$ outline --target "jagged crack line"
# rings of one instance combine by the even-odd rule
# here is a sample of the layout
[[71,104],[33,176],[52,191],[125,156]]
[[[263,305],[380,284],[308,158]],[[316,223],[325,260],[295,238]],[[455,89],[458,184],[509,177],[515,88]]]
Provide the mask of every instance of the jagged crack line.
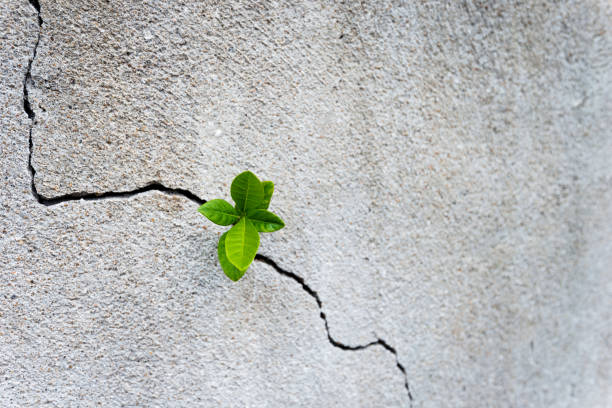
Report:
[[207,202],[188,190],[179,188],[169,188],[158,182],[152,182],[142,187],[133,190],[125,191],[114,191],[99,193],[76,192],[54,197],[45,197],[38,192],[36,187],[35,180],[36,171],[32,163],[33,147],[33,138],[32,134],[34,126],[36,122],[36,116],[31,104],[29,97],[28,87],[33,84],[31,71],[32,66],[37,54],[38,46],[40,42],[43,22],[41,15],[41,8],[38,0],[29,0],[30,5],[37,11],[37,19],[39,28],[37,38],[32,52],[32,56],[29,60],[23,83],[23,109],[27,115],[31,120],[29,131],[29,144],[28,167],[31,178],[31,190],[33,195],[39,203],[48,206],[56,205],[67,201],[90,200],[98,200],[110,198],[128,198],[132,196],[150,191],[158,191],[166,194],[182,196],[200,205]]
[[[177,188],[169,188],[158,182],[152,182],[144,186],[133,190],[116,192],[112,191],[100,193],[89,193],[85,192],[71,193],[55,197],[45,197],[38,193],[35,183],[35,177],[36,171],[32,164],[33,144],[32,131],[36,121],[36,116],[29,100],[28,86],[32,83],[31,69],[36,55],[41,36],[43,21],[41,14],[41,8],[38,0],[28,0],[37,12],[37,18],[39,29],[36,42],[33,48],[32,56],[29,60],[23,84],[23,109],[31,121],[29,132],[29,146],[28,167],[31,177],[31,190],[33,195],[40,204],[50,206],[69,201],[90,200],[100,200],[110,198],[127,198],[150,191],[158,191],[166,194],[182,196],[200,205],[207,201],[200,198],[189,190]],[[304,291],[314,298],[320,310],[320,316],[323,321],[329,342],[335,347],[343,350],[352,351],[362,350],[374,346],[380,346],[394,355],[397,367],[404,377],[404,382],[411,405],[412,405],[413,397],[410,390],[406,370],[398,360],[397,351],[385,341],[379,338],[375,341],[362,345],[353,346],[344,344],[336,340],[331,336],[326,315],[322,310],[322,302],[318,294],[306,284],[303,278],[280,267],[276,262],[264,255],[257,254],[255,259],[270,266],[280,274],[290,278],[300,284]]]
[[169,188],[158,182],[153,182],[141,187],[133,190],[125,191],[110,191],[99,193],[71,193],[60,196],[48,198],[44,197],[37,193],[35,195],[39,203],[48,206],[56,205],[63,202],[72,201],[77,201],[81,200],[90,201],[102,200],[112,198],[127,198],[150,191],[158,191],[165,194],[184,197],[200,205],[207,201],[200,198],[189,190],[177,188]]
[[335,347],[343,350],[352,351],[362,350],[374,346],[378,346],[382,347],[389,352],[394,355],[397,367],[404,378],[404,383],[410,403],[412,406],[413,398],[409,385],[406,369],[399,361],[396,349],[390,345],[384,340],[379,338],[375,341],[362,345],[347,345],[338,341],[331,336],[327,319],[325,314],[322,309],[322,302],[317,292],[307,285],[302,277],[282,268],[273,260],[265,255],[257,254],[255,259],[268,265],[282,275],[290,278],[300,284],[304,291],[314,298],[320,310],[320,316],[323,321],[329,342]]
[[32,164],[32,153],[33,149],[32,132],[35,122],[35,114],[30,103],[28,91],[28,85],[32,82],[31,73],[32,65],[37,53],[38,46],[40,41],[43,22],[40,10],[40,5],[38,0],[29,0],[30,5],[37,11],[38,32],[36,41],[33,49],[31,58],[29,59],[27,68],[23,83],[23,108],[28,117],[32,120],[29,129],[29,146],[28,167],[31,178],[31,189],[32,193],[37,200],[42,203],[41,198],[36,189],[34,181],[35,174],[36,172]]

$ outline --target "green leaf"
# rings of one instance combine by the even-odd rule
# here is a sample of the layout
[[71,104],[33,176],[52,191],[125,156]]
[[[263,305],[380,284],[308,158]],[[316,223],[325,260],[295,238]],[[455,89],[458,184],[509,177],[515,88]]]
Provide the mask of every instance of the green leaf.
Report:
[[236,207],[239,212],[244,213],[248,210],[258,208],[264,196],[264,193],[262,184],[256,176],[251,171],[246,171],[236,176],[231,185],[231,195],[236,204]]
[[219,199],[216,199],[208,201],[198,208],[198,211],[205,216],[211,221],[216,224],[224,226],[234,224],[240,220],[240,216],[233,206],[225,200]]
[[262,232],[271,232],[276,231],[284,227],[284,222],[277,216],[271,212],[263,209],[258,209],[254,210],[250,210],[247,214],[247,217],[253,224],[257,231]]
[[267,209],[269,206],[273,192],[274,192],[274,183],[270,181],[264,181],[263,180],[262,185],[264,192],[263,200],[262,201],[258,207],[259,208],[263,209]]
[[252,222],[243,216],[240,221],[231,228],[227,233],[226,242],[226,252],[228,260],[237,268],[241,271],[245,271],[251,263],[256,255],[260,240],[259,235]]
[[246,270],[241,271],[237,268],[228,260],[226,252],[226,247],[225,243],[228,232],[226,232],[220,237],[218,245],[218,256],[219,262],[225,274],[233,281],[238,281],[244,274]]

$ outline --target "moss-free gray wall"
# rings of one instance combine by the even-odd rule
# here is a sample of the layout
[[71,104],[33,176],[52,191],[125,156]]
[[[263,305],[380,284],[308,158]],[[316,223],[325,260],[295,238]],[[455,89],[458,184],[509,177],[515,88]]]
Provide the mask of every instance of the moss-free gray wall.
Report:
[[[607,407],[612,405],[612,11],[609,1],[398,1],[342,2],[147,0],[0,0],[0,407],[72,406],[225,407]],[[224,277],[215,257],[220,228],[196,212],[200,201],[228,197],[232,177],[247,169],[277,184],[270,208],[287,222],[283,230],[262,237],[259,258],[237,284]]]

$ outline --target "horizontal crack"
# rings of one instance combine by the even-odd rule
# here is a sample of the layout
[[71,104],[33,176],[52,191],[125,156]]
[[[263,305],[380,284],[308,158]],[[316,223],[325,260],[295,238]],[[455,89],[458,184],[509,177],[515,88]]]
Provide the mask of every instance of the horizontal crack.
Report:
[[408,381],[406,369],[399,361],[396,349],[388,344],[385,340],[379,338],[375,341],[362,345],[353,346],[344,344],[338,341],[331,336],[327,318],[322,309],[322,302],[317,292],[307,285],[302,277],[282,268],[274,261],[265,255],[257,254],[254,259],[270,266],[280,274],[290,278],[300,284],[304,291],[314,298],[320,310],[320,316],[323,321],[329,342],[335,347],[349,351],[356,351],[365,349],[374,346],[380,346],[394,355],[397,367],[404,377],[404,383],[411,405],[413,400]]
[[110,191],[99,193],[71,193],[59,196],[47,198],[39,194],[36,189],[33,179],[32,184],[33,193],[39,203],[48,206],[56,205],[63,202],[84,200],[91,201],[113,198],[128,198],[143,193],[151,191],[158,191],[169,195],[182,196],[200,205],[207,201],[200,198],[189,190],[178,188],[169,188],[158,182],[153,182],[137,189],[126,191]]

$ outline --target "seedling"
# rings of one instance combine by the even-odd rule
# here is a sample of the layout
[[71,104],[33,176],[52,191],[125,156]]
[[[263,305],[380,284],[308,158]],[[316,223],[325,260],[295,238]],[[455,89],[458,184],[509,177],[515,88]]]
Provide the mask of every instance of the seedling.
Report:
[[215,199],[207,202],[199,207],[198,211],[214,223],[223,226],[232,225],[234,226],[220,237],[218,245],[218,254],[219,262],[225,274],[233,281],[238,281],[244,274],[254,259],[260,243],[259,232],[271,232],[276,231],[284,227],[284,222],[277,216],[271,212],[267,211],[274,189],[274,184],[270,181],[261,182],[252,172],[246,171],[235,177],[230,188],[231,196],[235,203],[235,207],[223,199]]

